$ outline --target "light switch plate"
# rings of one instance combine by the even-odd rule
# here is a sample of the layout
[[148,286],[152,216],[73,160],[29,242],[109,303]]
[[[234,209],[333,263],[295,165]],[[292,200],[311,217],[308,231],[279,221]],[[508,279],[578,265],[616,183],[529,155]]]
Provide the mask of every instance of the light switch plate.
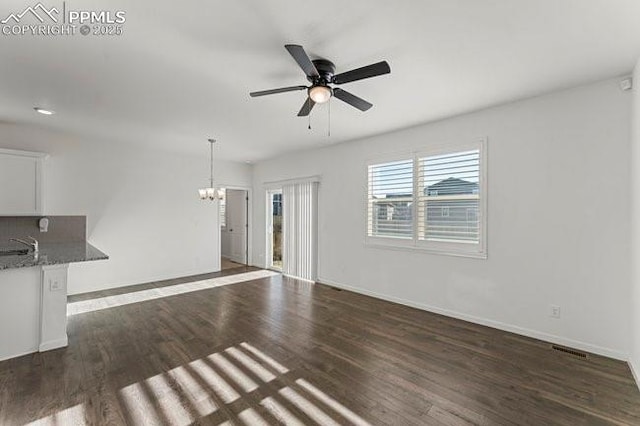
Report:
[[62,288],[61,281],[58,279],[51,279],[49,280],[50,284],[50,291],[60,291]]

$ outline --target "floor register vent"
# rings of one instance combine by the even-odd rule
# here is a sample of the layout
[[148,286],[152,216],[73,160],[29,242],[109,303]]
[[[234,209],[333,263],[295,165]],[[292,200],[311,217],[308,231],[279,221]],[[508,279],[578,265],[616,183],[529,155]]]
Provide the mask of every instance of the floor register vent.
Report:
[[585,352],[580,351],[575,349],[565,347],[557,345],[553,345],[551,346],[553,350],[565,353],[584,359],[588,359],[588,354]]

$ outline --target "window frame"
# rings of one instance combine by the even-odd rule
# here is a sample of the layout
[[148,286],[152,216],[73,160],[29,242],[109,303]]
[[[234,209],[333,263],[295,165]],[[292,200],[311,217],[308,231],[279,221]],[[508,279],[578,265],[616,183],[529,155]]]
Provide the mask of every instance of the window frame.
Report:
[[[417,250],[435,254],[487,259],[487,212],[488,208],[487,179],[487,138],[479,138],[472,141],[464,142],[431,144],[423,149],[377,156],[366,161],[365,168],[365,186],[364,202],[365,224],[365,246],[376,248],[408,250]],[[419,240],[419,223],[420,187],[419,176],[420,158],[431,156],[456,153],[474,150],[479,150],[479,189],[480,193],[479,202],[479,233],[478,242]],[[409,160],[413,160],[413,192],[412,219],[413,233],[412,238],[406,239],[391,237],[369,235],[369,167],[389,162]]]

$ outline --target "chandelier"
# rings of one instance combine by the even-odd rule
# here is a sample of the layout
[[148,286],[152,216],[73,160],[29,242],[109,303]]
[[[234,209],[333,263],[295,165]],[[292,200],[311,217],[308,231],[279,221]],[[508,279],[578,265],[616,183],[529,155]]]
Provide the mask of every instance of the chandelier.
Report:
[[224,197],[224,189],[216,189],[214,186],[214,145],[217,141],[214,139],[208,139],[210,146],[210,176],[209,187],[198,190],[199,194],[201,200],[222,200]]

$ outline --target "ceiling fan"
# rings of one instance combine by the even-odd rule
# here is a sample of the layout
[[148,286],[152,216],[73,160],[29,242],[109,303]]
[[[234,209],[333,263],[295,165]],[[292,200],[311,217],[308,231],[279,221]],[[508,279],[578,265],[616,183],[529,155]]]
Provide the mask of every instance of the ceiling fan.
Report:
[[338,85],[390,73],[390,68],[387,62],[383,61],[363,67],[338,74],[335,74],[335,66],[331,61],[324,59],[311,60],[302,46],[289,44],[284,46],[303,71],[311,86],[301,85],[249,93],[251,97],[256,97],[294,91],[307,90],[308,96],[297,116],[308,116],[316,103],[325,103],[333,96],[362,111],[366,111],[371,108],[372,104],[340,88],[333,88],[331,84]]

